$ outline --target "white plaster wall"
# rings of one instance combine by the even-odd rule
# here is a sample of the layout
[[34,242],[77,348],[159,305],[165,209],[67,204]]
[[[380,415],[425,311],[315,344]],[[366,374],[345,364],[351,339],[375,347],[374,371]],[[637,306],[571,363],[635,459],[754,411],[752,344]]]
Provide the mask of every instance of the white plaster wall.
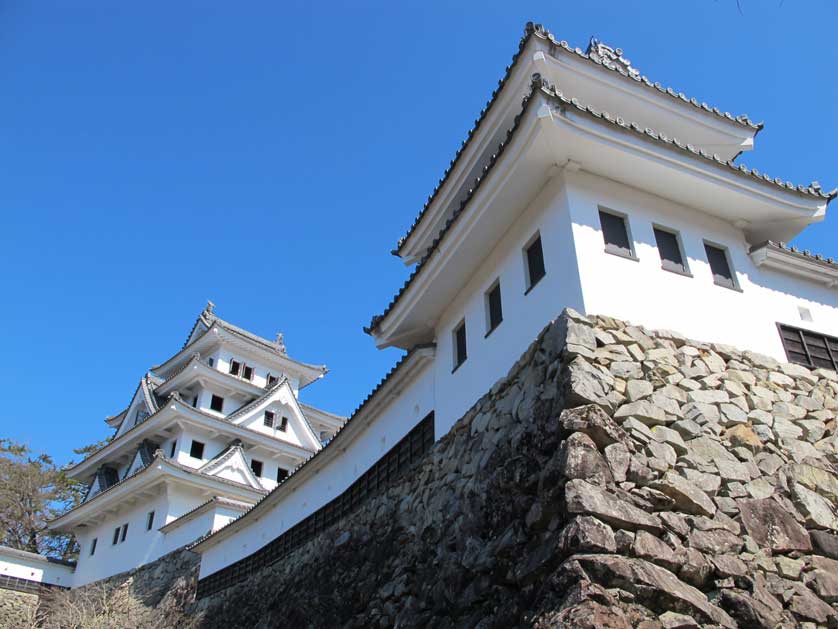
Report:
[[62,564],[49,562],[35,557],[30,558],[14,553],[6,552],[5,547],[0,547],[0,575],[10,576],[37,582],[66,586],[71,584],[73,576],[73,567]]
[[[304,484],[283,498],[281,502],[258,519],[252,519],[246,527],[206,551],[202,556],[201,577],[206,576],[257,550],[347,489],[359,476],[367,470],[434,408],[434,373],[430,364],[394,397],[385,409],[350,443],[341,444],[342,453],[320,469],[316,458],[310,464],[320,471],[309,476]],[[352,421],[363,421],[362,417]]]
[[[726,343],[767,354],[783,361],[787,360],[775,324],[779,322],[838,335],[838,292],[810,282],[756,267],[747,253],[748,247],[741,230],[726,222],[699,211],[590,174],[578,173],[569,180],[568,195],[584,298],[584,311],[614,316],[653,328],[670,328],[697,340]],[[599,206],[627,215],[637,261],[605,253],[598,213]],[[687,277],[663,270],[653,234],[653,224],[679,231],[692,276]],[[727,247],[742,292],[715,285],[704,248],[705,239]],[[809,307],[815,320],[810,323],[801,321],[797,305]]]
[[[160,493],[153,498],[144,500],[138,504],[109,516],[102,522],[94,527],[76,530],[80,551],[73,583],[75,587],[131,569],[155,559],[169,551],[166,544],[164,535],[157,530],[162,524],[169,504],[165,493]],[[126,540],[112,545],[114,531],[117,526],[121,527],[126,521],[129,525]],[[151,531],[146,530],[146,520],[148,512],[155,511],[155,521]],[[94,537],[98,539],[95,555],[90,555],[91,543]]]
[[[453,424],[499,379],[504,376],[545,325],[557,316],[565,306],[581,309],[582,302],[568,210],[561,177],[554,177],[537,195],[509,230],[487,254],[486,259],[441,316],[436,327],[437,346],[435,371],[437,408],[435,418],[437,438],[448,432]],[[546,274],[528,294],[524,248],[537,231],[541,236]],[[499,277],[501,290],[503,321],[488,337],[484,337],[487,331],[485,293]],[[466,322],[468,359],[454,372],[453,330],[464,317]]]
[[298,395],[299,387],[299,376],[294,374],[280,371],[275,368],[271,369],[262,363],[245,357],[240,354],[225,347],[217,350],[212,354],[214,361],[214,367],[225,374],[229,374],[230,361],[235,360],[253,367],[254,371],[251,383],[259,387],[265,387],[267,383],[267,377],[269,373],[274,376],[279,377],[283,375],[288,376],[289,383],[295,395]]

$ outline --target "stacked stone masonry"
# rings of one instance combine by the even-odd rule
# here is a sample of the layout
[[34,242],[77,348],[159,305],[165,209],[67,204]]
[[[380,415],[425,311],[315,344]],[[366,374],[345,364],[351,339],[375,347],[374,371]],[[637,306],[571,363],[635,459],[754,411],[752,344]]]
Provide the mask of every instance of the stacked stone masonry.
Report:
[[545,330],[502,380],[470,410],[405,479],[281,561],[233,587],[166,614],[181,627],[516,627],[597,627],[659,629],[702,627],[838,627],[838,373],[797,366],[731,347],[694,342],[672,332],[651,331],[606,317],[585,317],[568,310]]

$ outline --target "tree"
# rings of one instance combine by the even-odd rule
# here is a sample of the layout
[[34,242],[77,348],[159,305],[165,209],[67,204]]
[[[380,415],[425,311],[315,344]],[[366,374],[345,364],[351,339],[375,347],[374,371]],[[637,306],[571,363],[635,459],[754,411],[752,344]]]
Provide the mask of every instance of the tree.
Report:
[[[47,527],[48,521],[62,514],[82,501],[87,489],[83,484],[72,479],[47,454],[35,454],[26,446],[9,439],[0,439],[0,544],[27,551],[64,559],[74,558],[77,553],[75,541],[72,535],[50,531]],[[96,444],[75,450],[76,454],[86,454],[100,445]]]

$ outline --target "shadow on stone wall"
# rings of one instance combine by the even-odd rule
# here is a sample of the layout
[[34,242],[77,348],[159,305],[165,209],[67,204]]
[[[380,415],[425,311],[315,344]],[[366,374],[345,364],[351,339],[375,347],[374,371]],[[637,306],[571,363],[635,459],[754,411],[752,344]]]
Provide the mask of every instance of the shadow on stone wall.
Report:
[[605,317],[584,317],[568,311],[545,330],[505,377],[464,416],[407,478],[287,558],[230,589],[193,604],[194,568],[180,582],[180,595],[146,598],[161,624],[137,625],[211,629],[237,627],[641,627],[645,628],[838,626],[838,518],[838,465],[835,413],[838,408],[838,374],[780,363],[749,352],[689,341],[672,332],[652,332]]

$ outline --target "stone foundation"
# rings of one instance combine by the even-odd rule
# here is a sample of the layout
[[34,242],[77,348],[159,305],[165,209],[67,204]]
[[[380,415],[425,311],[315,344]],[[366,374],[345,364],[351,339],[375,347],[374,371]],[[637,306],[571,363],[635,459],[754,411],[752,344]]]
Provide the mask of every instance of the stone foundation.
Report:
[[605,317],[583,317],[570,311],[546,328],[508,374],[465,415],[409,476],[291,555],[240,584],[196,603],[189,602],[193,576],[181,578],[177,596],[148,596],[146,605],[166,617],[167,626],[212,628],[249,627],[641,627],[648,629],[700,627],[838,627],[838,463],[836,425],[838,374],[791,365],[729,347],[692,342],[672,332],[652,332]]

